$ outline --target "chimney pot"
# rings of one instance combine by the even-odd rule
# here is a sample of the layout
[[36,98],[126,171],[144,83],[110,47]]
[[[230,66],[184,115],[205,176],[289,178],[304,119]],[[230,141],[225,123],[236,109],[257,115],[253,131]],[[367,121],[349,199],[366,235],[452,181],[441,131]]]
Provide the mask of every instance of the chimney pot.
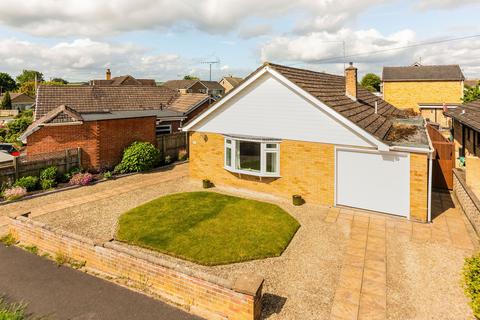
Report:
[[111,72],[109,68],[107,69],[106,70],[106,80],[111,80]]
[[351,98],[351,99],[356,101],[357,99],[357,87],[358,83],[357,74],[357,70],[358,69],[353,66],[353,62],[349,62],[349,67],[345,69],[345,81],[346,95]]

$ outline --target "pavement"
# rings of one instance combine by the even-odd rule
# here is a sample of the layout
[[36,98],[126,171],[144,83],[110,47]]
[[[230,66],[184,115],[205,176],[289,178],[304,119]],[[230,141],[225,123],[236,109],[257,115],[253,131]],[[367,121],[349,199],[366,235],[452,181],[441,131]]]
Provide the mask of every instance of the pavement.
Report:
[[22,302],[27,304],[27,312],[37,316],[45,316],[50,320],[62,319],[81,320],[109,320],[136,319],[184,320],[202,319],[162,302],[74,269],[64,266],[58,267],[54,262],[30,253],[16,247],[6,247],[0,244],[0,295],[10,302]]

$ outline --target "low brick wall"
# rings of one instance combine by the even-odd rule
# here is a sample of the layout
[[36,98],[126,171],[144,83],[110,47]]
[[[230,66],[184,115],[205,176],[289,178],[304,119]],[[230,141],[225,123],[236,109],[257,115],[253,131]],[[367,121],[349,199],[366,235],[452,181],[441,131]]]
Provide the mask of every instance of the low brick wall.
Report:
[[453,189],[460,204],[467,217],[478,234],[480,230],[480,202],[476,195],[473,193],[467,185],[465,179],[465,175],[463,171],[458,169],[453,169]]
[[150,291],[167,301],[180,306],[192,313],[208,319],[259,319],[261,310],[261,299],[263,279],[256,276],[242,276],[235,280],[226,280],[171,263],[157,256],[145,254],[137,251],[122,243],[112,242],[98,244],[89,239],[57,229],[25,217],[20,216],[15,218],[9,218],[9,228],[11,233],[22,243],[34,245],[39,249],[54,255],[61,253],[73,259],[86,262],[86,267],[117,277],[127,278],[139,285],[148,287]]

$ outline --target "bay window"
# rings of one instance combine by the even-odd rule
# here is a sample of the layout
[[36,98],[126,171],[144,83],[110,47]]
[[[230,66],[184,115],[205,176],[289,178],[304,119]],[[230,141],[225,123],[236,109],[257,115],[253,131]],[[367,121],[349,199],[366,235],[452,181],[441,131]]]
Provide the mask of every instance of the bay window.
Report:
[[224,165],[226,170],[233,172],[259,176],[279,177],[279,141],[265,139],[241,138],[225,137],[225,152]]

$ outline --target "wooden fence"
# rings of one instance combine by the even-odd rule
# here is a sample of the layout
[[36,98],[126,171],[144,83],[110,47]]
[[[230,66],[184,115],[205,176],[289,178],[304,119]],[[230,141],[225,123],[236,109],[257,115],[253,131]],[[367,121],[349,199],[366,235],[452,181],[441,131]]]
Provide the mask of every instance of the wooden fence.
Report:
[[455,154],[454,143],[445,138],[440,132],[431,126],[427,126],[429,136],[432,141],[432,144],[435,151],[434,153],[432,175],[432,184],[434,188],[443,189],[453,189],[453,168],[455,168]]
[[70,149],[63,151],[42,154],[38,154],[34,156],[28,156],[24,155],[15,157],[13,161],[5,162],[0,163],[0,185],[6,183],[12,183],[17,179],[24,176],[38,176],[41,170],[50,166],[56,166],[59,173],[65,173],[74,167],[81,167],[81,148],[76,149]]
[[160,151],[160,155],[163,159],[165,156],[169,156],[175,159],[177,158],[180,150],[185,150],[188,154],[188,134],[185,132],[179,132],[165,135],[157,136],[157,146]]

